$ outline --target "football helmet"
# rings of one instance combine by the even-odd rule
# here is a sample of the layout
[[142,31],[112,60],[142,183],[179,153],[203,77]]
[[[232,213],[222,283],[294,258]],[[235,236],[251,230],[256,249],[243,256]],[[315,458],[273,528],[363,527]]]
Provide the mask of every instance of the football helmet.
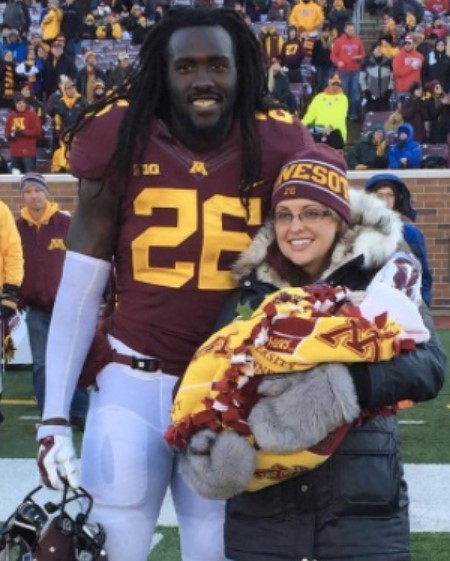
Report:
[[[101,524],[89,523],[88,519],[93,503],[92,497],[82,488],[73,489],[66,485],[64,489],[61,503],[47,502],[42,506],[36,501],[35,497],[43,487],[39,486],[30,492],[16,510],[8,519],[0,530],[0,561],[108,561],[104,546],[106,535]],[[67,505],[73,501],[77,501],[78,514],[73,515],[67,511]]]

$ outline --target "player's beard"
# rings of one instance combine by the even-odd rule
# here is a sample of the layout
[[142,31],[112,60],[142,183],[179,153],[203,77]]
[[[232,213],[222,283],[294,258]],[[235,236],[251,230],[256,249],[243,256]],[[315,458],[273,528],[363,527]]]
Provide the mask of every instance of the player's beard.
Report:
[[200,126],[194,122],[190,115],[184,111],[180,111],[176,106],[173,106],[173,112],[181,128],[185,130],[187,138],[195,145],[200,145],[206,148],[214,146],[223,141],[231,128],[233,114],[231,110],[222,111],[217,122],[210,125]]

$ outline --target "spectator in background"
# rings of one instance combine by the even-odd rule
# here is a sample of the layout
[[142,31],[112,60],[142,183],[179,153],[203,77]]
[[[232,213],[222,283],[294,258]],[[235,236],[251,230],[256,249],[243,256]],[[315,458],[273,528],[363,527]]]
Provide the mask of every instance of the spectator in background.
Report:
[[84,22],[81,29],[80,35],[82,40],[91,40],[96,39],[96,32],[97,28],[95,16],[91,13],[88,13],[85,18]]
[[267,17],[267,21],[273,21],[271,22],[279,21],[283,21],[287,22],[288,20],[290,5],[287,0],[273,0],[268,10]]
[[450,95],[445,93],[438,79],[427,83],[426,88],[428,96],[424,102],[427,114],[427,118],[430,124],[429,140],[431,144],[445,144],[448,135],[450,131]]
[[431,307],[432,297],[432,271],[428,261],[428,254],[424,236],[418,227],[411,223],[415,221],[417,214],[412,205],[410,192],[405,183],[398,176],[388,173],[373,175],[367,182],[365,186],[366,192],[372,193],[384,201],[387,207],[396,211],[400,214],[404,222],[403,227],[403,236],[406,242],[420,262],[422,267],[422,277],[421,294],[423,302],[429,307]]
[[361,65],[365,55],[364,45],[360,37],[356,36],[355,31],[355,27],[352,22],[348,22],[345,26],[344,33],[334,41],[331,52],[331,60],[336,67],[342,82],[343,89],[349,100],[349,119],[354,120],[359,119],[361,110],[360,79],[359,81]]
[[432,14],[435,18],[443,15],[447,15],[450,10],[450,0],[425,0],[424,7],[426,11]]
[[59,0],[48,0],[48,9],[41,22],[40,25],[42,32],[42,39],[49,44],[53,42],[60,33],[63,15],[62,11],[59,6]]
[[18,79],[15,71],[16,65],[14,61],[12,52],[8,50],[2,53],[2,57],[0,63],[0,107],[11,107],[13,98],[18,86]]
[[93,102],[95,103],[103,99],[106,95],[107,91],[105,82],[99,78],[98,78],[95,83],[94,90],[94,98]]
[[304,31],[309,33],[313,31],[319,31],[324,21],[324,13],[322,8],[312,0],[300,0],[293,5],[289,17],[288,24],[296,27],[300,33]]
[[342,89],[339,75],[335,74],[330,79],[327,87],[323,92],[319,93],[312,99],[302,120],[302,124],[308,127],[312,133],[316,141],[323,142],[337,149],[343,149],[345,143],[347,139],[347,132],[346,119],[348,108],[348,100]]
[[331,25],[326,21],[323,25],[319,33],[319,37],[314,42],[312,51],[311,62],[316,71],[316,92],[322,92],[327,87],[330,77],[334,74],[336,70],[331,58],[331,50],[333,42],[333,38],[331,32]]
[[337,36],[341,35],[344,31],[346,23],[350,21],[350,17],[346,8],[344,4],[344,0],[334,0],[332,8],[327,16],[327,18],[330,23],[332,29],[336,32]]
[[387,57],[383,55],[381,44],[378,42],[372,45],[371,52],[364,60],[361,68],[360,79],[360,84],[363,95],[365,99],[365,111],[388,111],[390,108],[390,99],[394,86],[391,60]]
[[390,59],[392,59],[400,50],[396,45],[393,38],[387,34],[382,36],[380,40],[381,48],[383,55]]
[[6,3],[3,13],[3,23],[11,29],[16,29],[21,37],[26,38],[31,24],[31,18],[28,6],[21,0],[8,0]]
[[40,72],[39,68],[36,64],[36,53],[33,47],[29,46],[28,49],[26,58],[22,63],[17,64],[16,69],[16,73],[20,84],[26,83],[30,83],[38,81],[38,76]]
[[273,99],[279,102],[288,109],[290,113],[294,114],[297,112],[298,108],[295,98],[290,89],[290,83],[288,77],[284,72],[278,59],[273,59],[268,71],[268,90]]
[[280,55],[280,59],[281,65],[287,69],[287,74],[288,78],[291,83],[297,83],[302,81],[301,71],[300,68],[304,55],[303,43],[299,38],[297,28],[294,26],[288,26],[288,34],[287,41],[283,44]]
[[21,37],[17,29],[11,29],[10,30],[6,38],[6,41],[3,45],[3,50],[8,50],[12,52],[14,60],[17,64],[24,61],[27,55],[27,49],[26,38]]
[[390,12],[392,16],[395,20],[397,24],[401,23],[405,23],[408,12],[415,16],[416,22],[420,23],[423,19],[424,9],[421,3],[415,0],[394,0],[390,8]]
[[405,36],[403,46],[399,52],[393,57],[393,70],[395,89],[396,93],[408,93],[410,86],[413,82],[421,82],[421,74],[424,63],[424,56],[415,49],[413,37],[409,34]]
[[437,39],[435,43],[434,48],[425,59],[423,70],[423,84],[436,80],[439,80],[445,93],[449,93],[450,89],[450,58],[446,53],[446,41],[443,39]]
[[81,41],[81,31],[83,23],[83,14],[78,2],[78,0],[66,0],[62,6],[62,13],[61,32],[65,37],[67,41],[66,52],[69,56],[75,57],[81,50],[80,39]]
[[402,100],[395,102],[393,111],[386,120],[384,124],[384,129],[388,136],[396,136],[399,127],[404,123],[403,118],[401,111],[402,107]]
[[[60,98],[55,101],[54,127],[59,143],[59,147],[53,152],[51,171],[55,173],[63,172],[67,170],[67,160],[66,156],[67,148],[63,135],[64,131],[73,126],[88,103],[85,97],[77,90],[76,86],[72,80],[68,79],[62,82]],[[93,85],[92,95],[94,95],[97,78]]]
[[130,64],[130,58],[128,53],[124,51],[118,53],[117,59],[117,63],[111,71],[107,75],[107,83],[108,87],[112,89],[116,89],[122,85],[127,78],[131,74],[132,70],[132,66]]
[[50,95],[58,89],[58,84],[60,76],[64,75],[74,79],[77,74],[77,69],[73,60],[68,55],[63,52],[63,44],[59,41],[54,41],[51,46],[50,52],[44,64],[43,73],[43,88],[45,96],[48,99]]
[[23,173],[31,171],[35,171],[36,164],[37,141],[42,135],[42,129],[40,119],[33,109],[29,108],[23,95],[19,93],[14,94],[13,107],[7,118],[5,126],[5,136],[9,143],[12,167]]
[[20,92],[23,96],[29,108],[33,109],[38,116],[41,122],[41,126],[45,125],[47,117],[44,104],[34,95],[34,87],[32,82],[26,82],[21,85]]
[[[26,320],[33,363],[33,391],[41,416],[44,408],[46,356],[46,348],[50,322],[55,298],[61,275],[66,249],[65,240],[70,223],[70,216],[66,213],[60,212],[56,203],[49,200],[48,186],[43,176],[36,173],[28,173],[22,177],[19,186],[20,195],[24,204],[17,222],[17,227],[21,238],[24,260],[24,277],[20,292],[20,304],[26,308]],[[88,395],[86,390],[76,388],[70,410],[70,424],[76,428],[83,430],[88,406]]]
[[95,52],[91,51],[87,51],[84,55],[85,65],[78,72],[76,80],[76,89],[82,97],[86,98],[88,103],[92,103],[94,100],[94,87],[97,80],[100,79],[106,84],[106,76],[104,72],[97,68],[97,56]]
[[266,61],[267,67],[270,65],[270,61],[274,58],[280,58],[283,46],[285,41],[282,35],[278,33],[276,26],[270,24],[262,25],[260,32],[257,37],[261,45],[264,59]]
[[347,159],[349,169],[357,170],[378,169],[387,169],[388,165],[388,146],[383,125],[381,123],[374,126],[372,130],[362,139],[355,144],[351,150]]
[[417,141],[421,143],[426,142],[428,134],[427,132],[429,119],[425,102],[423,98],[423,89],[420,82],[413,82],[410,87],[409,90],[410,95],[403,100],[401,112],[403,117],[404,123],[409,123],[412,127],[414,131],[414,136]]
[[141,16],[138,20],[131,34],[131,45],[135,46],[138,45],[142,45],[149,30],[150,26],[148,21],[145,16]]
[[389,169],[416,169],[421,167],[423,157],[420,144],[414,140],[414,128],[409,124],[405,123],[398,128],[397,135],[398,139],[396,143],[390,146],[388,155],[389,165]]
[[[16,312],[19,299],[19,290],[23,277],[23,257],[20,237],[12,214],[8,206],[0,200],[0,321],[6,320],[13,316]],[[5,419],[0,410],[0,423]],[[2,387],[0,378],[0,400],[2,396]]]
[[[97,25],[96,35],[97,39],[108,39],[121,40],[123,32],[120,22],[116,14],[111,12],[103,17],[103,21]],[[143,16],[146,21],[145,15]]]

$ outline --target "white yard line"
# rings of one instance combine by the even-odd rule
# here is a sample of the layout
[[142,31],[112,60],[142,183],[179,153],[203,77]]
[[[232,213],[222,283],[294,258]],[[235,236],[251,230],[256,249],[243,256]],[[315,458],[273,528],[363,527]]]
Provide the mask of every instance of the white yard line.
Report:
[[[440,465],[408,464],[405,468],[408,483],[411,502],[410,514],[412,532],[450,532],[450,480],[450,465]],[[36,484],[36,464],[34,459],[0,459],[0,520],[5,520],[18,505],[23,498]],[[177,526],[176,519],[170,495],[165,498],[158,523],[162,526]],[[55,500],[59,495],[51,491],[42,491],[42,502],[49,500]]]

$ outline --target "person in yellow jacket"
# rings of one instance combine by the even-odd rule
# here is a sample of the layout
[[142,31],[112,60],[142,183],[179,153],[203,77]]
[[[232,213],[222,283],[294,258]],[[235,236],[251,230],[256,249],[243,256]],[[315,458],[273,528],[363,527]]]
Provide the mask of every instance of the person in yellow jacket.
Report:
[[112,39],[119,40],[122,38],[123,32],[121,25],[113,13],[108,13],[103,19],[103,23],[97,26],[96,35],[97,39]]
[[297,27],[300,32],[305,31],[309,33],[311,32],[318,31],[321,27],[324,21],[324,13],[322,7],[317,4],[312,0],[301,0],[293,6],[289,18],[289,25],[293,25]]
[[[19,235],[14,218],[10,210],[6,204],[0,201],[0,321],[8,319],[16,313],[19,299],[19,291],[24,275],[23,255],[20,235]],[[3,330],[0,330],[2,332],[1,339],[0,361],[3,363],[4,338]],[[0,399],[2,395],[2,380],[0,371]],[[0,410],[0,423],[4,418]]]
[[42,37],[43,41],[49,43],[53,41],[60,33],[63,14],[59,6],[59,0],[49,0],[48,5],[48,10],[46,14],[42,20],[40,25],[42,32]]
[[345,143],[347,138],[347,130],[346,119],[348,108],[348,99],[342,90],[340,78],[336,73],[328,80],[328,87],[322,92],[316,95],[312,100],[301,122],[310,129],[316,141],[323,142],[337,149],[343,149]]

